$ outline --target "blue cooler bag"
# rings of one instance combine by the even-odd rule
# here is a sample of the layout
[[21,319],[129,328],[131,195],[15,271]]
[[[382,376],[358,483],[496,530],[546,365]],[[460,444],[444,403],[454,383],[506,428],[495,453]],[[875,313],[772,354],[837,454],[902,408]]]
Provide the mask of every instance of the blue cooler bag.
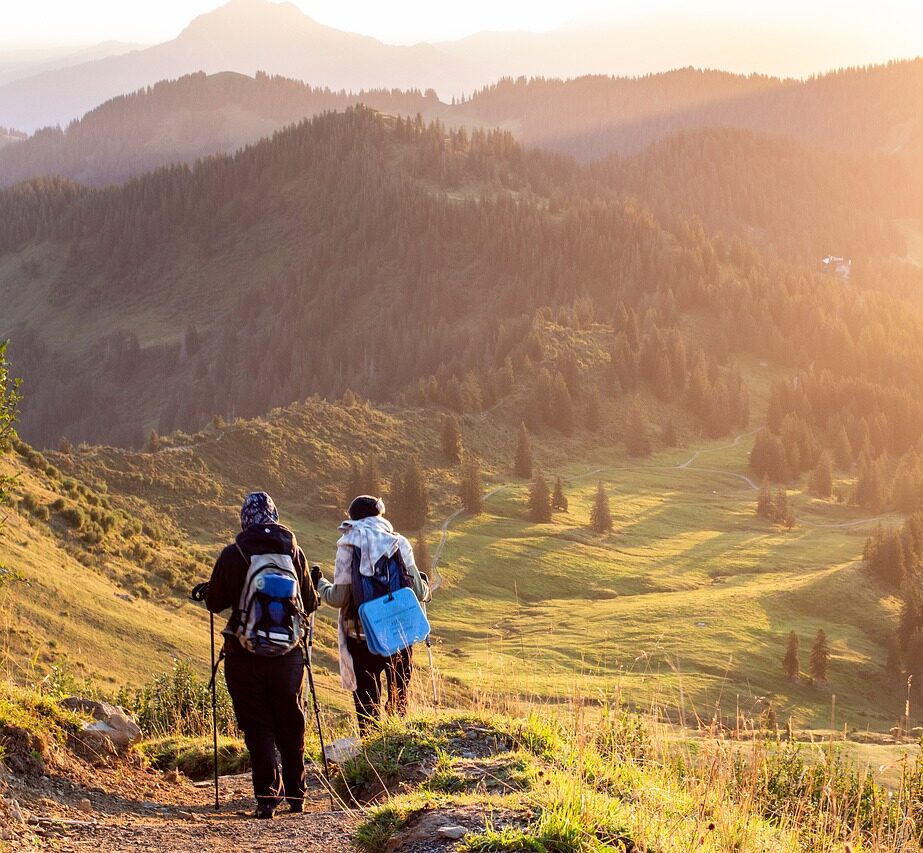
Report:
[[358,611],[370,651],[381,656],[388,657],[425,639],[430,633],[430,625],[421,605],[412,588],[403,587],[366,602],[359,606]]

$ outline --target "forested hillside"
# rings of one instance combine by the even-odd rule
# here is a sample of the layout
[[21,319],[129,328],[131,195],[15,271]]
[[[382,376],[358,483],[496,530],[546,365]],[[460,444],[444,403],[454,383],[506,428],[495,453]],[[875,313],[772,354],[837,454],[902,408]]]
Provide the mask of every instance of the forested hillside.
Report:
[[[722,184],[689,183],[690,202],[675,201],[660,222],[624,196],[633,195],[632,163],[606,183],[568,159],[523,149],[505,132],[466,132],[356,109],[300,123],[237,154],[155,171],[119,187],[93,190],[60,180],[34,180],[0,194],[0,284],[6,308],[1,333],[12,335],[12,356],[29,389],[22,434],[39,445],[55,445],[61,437],[141,446],[151,430],[198,429],[214,417],[252,416],[315,393],[335,399],[349,389],[376,400],[401,399],[476,412],[505,397],[541,354],[536,315],[544,307],[567,327],[596,322],[609,329],[610,389],[629,393],[641,383],[692,408],[706,433],[721,436],[737,422],[730,389],[715,368],[735,349],[781,364],[877,383],[912,396],[923,381],[913,343],[921,321],[912,268],[873,258],[859,259],[851,286],[741,238],[712,238],[720,222]],[[846,226],[834,221],[799,236],[797,256],[808,252],[805,236],[885,254],[898,245],[894,233],[869,210]],[[812,183],[789,181],[772,200],[739,210],[748,227],[762,227],[781,244],[798,235],[780,223],[786,203],[824,195],[832,180],[822,172]],[[743,137],[728,169],[732,185],[744,189],[756,161],[783,172],[786,145]],[[540,380],[548,389],[565,382],[572,396],[574,367],[563,364]],[[702,192],[708,226],[685,220]],[[710,150],[707,135],[691,149],[702,163]]]
[[[419,91],[386,90],[351,93],[313,87],[291,79],[259,73],[254,77],[227,71],[211,75],[201,72],[173,80],[160,82],[132,94],[113,98],[63,128],[47,127],[0,153],[0,185],[7,186],[37,176],[58,176],[92,186],[119,182],[161,166],[192,162],[198,158],[222,152],[231,153],[291,123],[326,111],[341,110],[360,103],[387,113],[435,118],[445,111],[445,105]],[[4,137],[0,129],[0,148]]]
[[666,369],[682,384],[691,360],[680,356],[674,369],[659,364],[679,319],[676,303],[701,300],[720,267],[701,234],[678,246],[648,215],[592,189],[570,161],[521,149],[507,134],[454,132],[357,110],[300,124],[234,156],[154,172],[119,188],[90,191],[62,181],[35,181],[7,190],[0,201],[3,294],[8,300],[4,331],[13,335],[12,356],[32,392],[23,417],[23,435],[40,444],[54,444],[59,437],[141,444],[152,426],[163,432],[201,426],[214,416],[253,415],[314,392],[335,397],[350,389],[383,400],[423,378],[426,398],[469,410],[491,404],[511,382],[507,356],[531,335],[531,314],[546,305],[617,323],[615,346],[641,359],[624,380]]
[[599,162],[591,172],[623,195],[636,197],[672,230],[690,218],[700,218],[711,231],[769,247],[772,255],[815,265],[828,253],[858,259],[881,254],[906,254],[905,240],[894,219],[923,215],[923,178],[908,174],[903,162],[894,158],[859,157],[782,137],[723,127],[681,131],[626,158],[612,157]]

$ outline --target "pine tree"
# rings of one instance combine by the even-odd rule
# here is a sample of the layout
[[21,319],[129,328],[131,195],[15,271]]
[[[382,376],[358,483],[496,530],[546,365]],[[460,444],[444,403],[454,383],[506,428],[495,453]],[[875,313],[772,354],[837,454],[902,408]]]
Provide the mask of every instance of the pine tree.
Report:
[[859,470],[856,485],[856,503],[874,512],[880,512],[884,507],[886,500],[886,489],[883,459],[873,461],[864,453],[859,464]]
[[841,426],[834,443],[834,458],[838,469],[847,471],[851,468],[853,461],[853,450],[845,427]]
[[413,456],[402,479],[403,495],[403,523],[406,528],[412,530],[419,530],[425,525],[429,510],[429,498],[422,468],[418,459]]
[[432,570],[431,559],[426,536],[421,532],[417,538],[414,548],[414,557],[416,565],[419,571],[430,574]]
[[793,523],[794,518],[791,509],[789,505],[787,491],[784,487],[780,487],[777,491],[773,502],[772,519],[775,523],[782,524],[790,527],[794,525],[789,523],[790,519]]
[[463,451],[460,428],[458,418],[453,414],[443,416],[441,436],[442,453],[447,462],[454,465],[461,461]]
[[361,464],[357,458],[353,458],[351,465],[350,474],[347,482],[346,491],[344,497],[344,506],[349,506],[352,500],[363,493],[363,480]]
[[598,433],[601,428],[602,423],[601,410],[601,403],[598,388],[593,387],[588,396],[586,410],[585,423],[588,430],[592,433]]
[[780,437],[772,433],[767,429],[763,429],[757,434],[749,459],[750,468],[761,476],[765,475],[775,482],[784,482],[788,477],[786,452]]
[[809,483],[809,489],[811,493],[819,497],[828,498],[831,496],[833,487],[832,478],[832,464],[828,453],[824,450],[821,454],[818,462],[811,475]]
[[563,480],[559,475],[556,479],[552,499],[552,509],[557,511],[568,512],[569,506],[568,500],[564,493],[563,486]]
[[[9,366],[6,355],[8,343],[3,341],[0,345],[0,454],[6,453],[10,449],[16,434],[14,429],[18,414],[21,397],[19,390],[20,384],[19,380],[10,377]],[[15,475],[0,475],[0,506],[9,503],[11,489],[16,481]],[[5,523],[0,516],[0,531]]]
[[677,435],[674,423],[672,419],[668,419],[664,424],[661,433],[661,440],[665,447],[676,447],[678,443]]
[[373,454],[366,459],[361,470],[361,490],[356,494],[365,494],[378,497],[381,493],[381,474],[378,464],[377,457]]
[[547,523],[552,520],[551,497],[547,483],[542,473],[537,472],[530,491],[529,502],[529,514],[530,520],[536,523]]
[[480,467],[476,461],[472,460],[465,463],[462,470],[459,491],[463,507],[469,514],[478,515],[483,511],[483,499]]
[[161,443],[159,436],[155,430],[151,430],[146,446],[146,452],[151,453],[156,453],[160,449]]
[[590,526],[596,533],[605,533],[613,530],[613,524],[608,497],[602,482],[600,481],[598,486],[590,516]]
[[565,435],[570,435],[574,432],[575,420],[573,402],[563,375],[559,372],[555,377],[552,389],[550,405],[551,411],[551,424]]
[[771,521],[774,520],[773,500],[768,477],[764,475],[757,499],[757,515]]
[[405,498],[404,482],[400,471],[395,471],[391,478],[387,491],[386,499],[387,515],[390,521],[399,529],[407,527],[407,506]]
[[828,674],[831,655],[825,632],[819,628],[810,655],[810,670],[812,678],[815,683],[821,684],[826,683]]
[[640,401],[635,399],[629,414],[626,438],[626,444],[629,455],[636,457],[641,457],[649,455],[651,451],[651,446],[646,413]]
[[799,639],[797,634],[792,630],[788,637],[785,654],[782,662],[786,676],[791,680],[797,679],[800,673],[800,668]]
[[531,477],[533,472],[533,454],[530,436],[525,423],[523,422],[520,427],[518,436],[514,467],[515,474],[519,477],[526,479]]

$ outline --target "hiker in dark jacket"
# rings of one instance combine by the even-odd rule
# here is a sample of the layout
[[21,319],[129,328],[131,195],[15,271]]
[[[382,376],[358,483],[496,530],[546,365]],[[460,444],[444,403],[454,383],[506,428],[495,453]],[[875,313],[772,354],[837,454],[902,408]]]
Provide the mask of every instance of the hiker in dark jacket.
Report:
[[[231,614],[224,632],[225,676],[239,728],[243,731],[252,764],[252,777],[257,806],[256,816],[261,819],[272,818],[277,807],[287,798],[292,813],[302,811],[305,788],[304,752],[305,726],[303,695],[305,664],[302,648],[298,646],[286,654],[275,657],[260,656],[245,649],[234,634],[238,623],[238,606],[252,555],[279,554],[291,556],[297,573],[305,612],[310,613],[317,608],[317,596],[306,566],[306,561],[292,531],[279,523],[279,516],[271,497],[263,491],[247,494],[240,512],[241,531],[234,542],[223,549],[215,564],[209,584],[206,601],[209,610],[216,613],[231,607]],[[276,748],[281,758],[281,773],[276,758]]]
[[361,554],[362,566],[374,566],[382,555],[392,554],[399,549],[403,562],[412,581],[415,594],[422,603],[430,600],[430,591],[427,579],[416,568],[412,547],[406,538],[395,532],[390,522],[384,518],[385,504],[380,498],[365,495],[354,498],[348,510],[348,518],[339,527],[341,536],[338,542],[333,583],[322,577],[318,581],[319,599],[340,610],[338,628],[339,662],[342,687],[353,692],[360,733],[364,734],[372,723],[379,718],[381,697],[381,674],[385,675],[388,694],[387,708],[392,713],[402,715],[406,714],[408,689],[412,672],[412,648],[407,648],[389,657],[385,657],[372,653],[367,645],[351,590],[354,553]]

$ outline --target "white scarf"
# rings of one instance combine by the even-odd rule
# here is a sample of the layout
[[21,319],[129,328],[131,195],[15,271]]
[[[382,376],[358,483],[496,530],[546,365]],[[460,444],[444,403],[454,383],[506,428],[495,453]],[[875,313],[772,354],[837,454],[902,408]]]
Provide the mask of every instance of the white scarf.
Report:
[[396,534],[390,522],[381,516],[374,516],[358,520],[345,520],[338,528],[342,535],[337,545],[349,545],[360,550],[361,556],[359,570],[362,575],[369,577],[374,576],[374,567],[382,557],[391,557],[400,548],[400,537]]

